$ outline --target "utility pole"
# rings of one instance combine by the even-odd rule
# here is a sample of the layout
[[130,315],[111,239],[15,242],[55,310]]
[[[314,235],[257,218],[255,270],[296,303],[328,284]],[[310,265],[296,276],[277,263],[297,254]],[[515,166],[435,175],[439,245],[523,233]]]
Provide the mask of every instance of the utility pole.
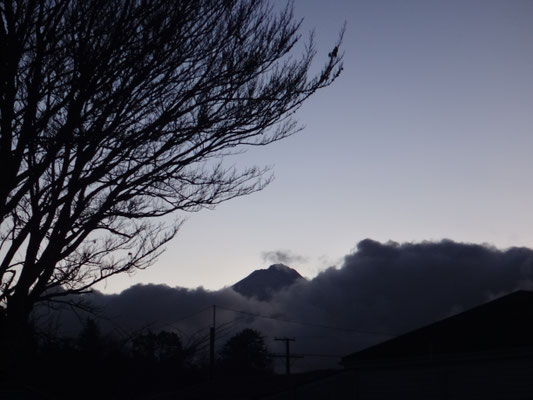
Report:
[[215,339],[216,317],[216,305],[213,305],[213,315],[212,326],[210,329],[209,344],[210,354],[209,377],[210,381],[214,381],[215,359]]
[[290,342],[294,342],[296,338],[281,338],[275,337],[276,342],[277,341],[284,341],[285,343],[285,355],[277,356],[279,357],[284,357],[286,360],[286,375],[290,375],[290,366],[291,358],[303,358],[303,356],[297,355],[291,355],[290,352]]

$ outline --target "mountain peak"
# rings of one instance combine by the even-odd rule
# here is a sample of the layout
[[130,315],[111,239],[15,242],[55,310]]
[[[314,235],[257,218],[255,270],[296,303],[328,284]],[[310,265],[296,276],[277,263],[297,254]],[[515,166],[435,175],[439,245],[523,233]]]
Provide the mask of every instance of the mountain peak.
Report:
[[267,269],[262,269],[256,270],[246,277],[232,286],[235,291],[247,297],[254,297],[263,301],[271,299],[273,294],[278,291],[295,283],[299,280],[304,278],[295,270],[283,264],[273,264]]
[[270,266],[267,270],[272,271],[280,271],[289,272],[293,271],[297,273],[299,275],[296,270],[293,269],[284,264],[280,263],[276,264],[274,264]]

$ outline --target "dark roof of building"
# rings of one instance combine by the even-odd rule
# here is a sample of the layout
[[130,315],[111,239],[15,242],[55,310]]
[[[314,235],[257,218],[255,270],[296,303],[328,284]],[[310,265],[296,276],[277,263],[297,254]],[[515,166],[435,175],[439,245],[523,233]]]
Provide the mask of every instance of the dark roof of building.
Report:
[[509,350],[528,347],[533,347],[533,292],[527,291],[517,291],[461,313],[439,321],[344,357],[341,363],[347,367],[357,362],[403,359],[453,355],[462,353],[467,354],[499,350]]

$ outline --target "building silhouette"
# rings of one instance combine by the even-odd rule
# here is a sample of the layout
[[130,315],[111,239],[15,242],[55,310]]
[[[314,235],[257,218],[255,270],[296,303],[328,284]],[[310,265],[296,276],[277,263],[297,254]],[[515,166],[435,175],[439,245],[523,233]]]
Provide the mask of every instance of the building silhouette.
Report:
[[518,291],[479,306],[346,356],[341,360],[345,370],[328,377],[304,384],[265,398],[281,400],[290,399],[352,399],[356,400],[407,399],[413,400],[420,399],[533,399],[533,292]]

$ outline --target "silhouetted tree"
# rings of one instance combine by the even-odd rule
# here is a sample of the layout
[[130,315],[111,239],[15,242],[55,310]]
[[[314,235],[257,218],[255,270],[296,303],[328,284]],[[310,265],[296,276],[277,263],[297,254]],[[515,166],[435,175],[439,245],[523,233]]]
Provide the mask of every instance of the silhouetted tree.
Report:
[[251,329],[245,329],[228,340],[222,349],[220,355],[220,363],[222,367],[222,372],[230,374],[247,375],[262,374],[272,372],[272,358],[264,342],[264,339],[258,331]]
[[95,357],[99,355],[102,351],[103,347],[103,340],[101,334],[100,328],[95,320],[91,318],[87,318],[83,327],[78,336],[78,347],[81,352],[90,355],[91,357]]
[[[133,367],[133,375],[139,376],[143,381],[141,384],[145,390],[179,385],[186,376],[194,375],[194,368],[190,362],[192,354],[189,350],[183,347],[181,339],[175,332],[163,331],[156,333],[150,331],[136,335],[132,341],[130,367]],[[135,385],[139,385],[138,381]]]
[[149,361],[167,362],[168,361],[181,361],[184,357],[185,352],[180,338],[175,332],[161,331],[156,334],[150,331],[140,334],[133,338],[132,343],[132,352],[135,357]]
[[180,362],[183,358],[184,354],[184,351],[181,340],[175,332],[161,331],[156,335],[156,358],[161,362],[169,362],[176,361]]
[[262,189],[269,179],[262,179],[266,170],[255,167],[239,170],[225,166],[222,159],[245,145],[265,145],[284,138],[298,130],[291,116],[313,92],[330,84],[341,72],[341,58],[337,44],[317,76],[308,75],[315,52],[311,38],[298,58],[294,55],[300,23],[294,19],[291,6],[277,12],[267,0],[39,0],[0,0],[0,317],[4,326],[22,326],[36,302],[57,300],[61,296],[89,291],[92,285],[116,274],[151,265],[177,231],[181,220],[176,211],[196,211]]

